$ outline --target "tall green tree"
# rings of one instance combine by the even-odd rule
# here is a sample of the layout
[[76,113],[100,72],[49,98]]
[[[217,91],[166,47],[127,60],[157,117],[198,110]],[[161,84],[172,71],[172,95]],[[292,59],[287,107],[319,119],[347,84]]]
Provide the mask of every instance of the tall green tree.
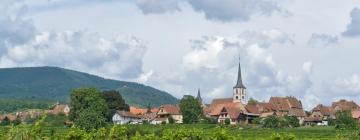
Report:
[[108,107],[100,92],[95,88],[79,88],[73,90],[70,95],[70,110],[69,119],[74,122],[75,126],[76,126],[87,131],[91,131],[105,126],[106,124],[106,118],[108,114]]
[[129,106],[122,97],[120,93],[118,91],[112,90],[110,91],[104,91],[102,95],[102,96],[106,103],[108,107],[107,121],[111,121],[112,116],[114,115],[117,110],[120,110],[129,111]]
[[248,102],[248,105],[256,105],[258,102],[256,99],[252,98],[250,98]]
[[147,105],[147,113],[152,113],[151,108],[152,110],[150,103]]
[[197,100],[192,96],[185,96],[180,102],[180,110],[182,114],[183,118],[183,123],[188,124],[194,123],[198,123],[203,116],[203,110],[201,106],[201,105],[198,100]]
[[350,111],[348,110],[344,110],[346,111],[337,111],[335,115],[336,115],[335,126],[335,128],[340,129],[357,129],[357,122],[353,119]]

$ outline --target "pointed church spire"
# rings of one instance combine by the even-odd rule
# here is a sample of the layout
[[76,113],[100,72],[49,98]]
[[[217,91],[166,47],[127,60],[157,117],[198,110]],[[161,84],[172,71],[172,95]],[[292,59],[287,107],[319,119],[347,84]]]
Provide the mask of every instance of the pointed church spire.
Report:
[[240,57],[239,56],[239,60],[238,75],[237,84],[233,87],[236,88],[242,88],[246,89],[247,88],[243,85],[241,71]]
[[200,92],[200,88],[199,87],[196,99],[200,102],[202,102],[202,100]]

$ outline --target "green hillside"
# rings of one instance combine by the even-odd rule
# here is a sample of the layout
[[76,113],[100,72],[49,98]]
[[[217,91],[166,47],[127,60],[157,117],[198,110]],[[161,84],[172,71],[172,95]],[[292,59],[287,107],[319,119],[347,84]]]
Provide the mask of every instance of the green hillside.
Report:
[[90,87],[88,86],[96,87],[101,90],[118,90],[125,99],[128,104],[132,105],[145,106],[149,103],[156,106],[168,103],[172,104],[179,102],[176,98],[167,93],[148,86],[132,82],[128,82],[106,79],[96,76],[76,71],[53,67],[30,67],[28,68],[8,68],[0,69],[0,98],[30,99],[49,100],[56,100],[66,102],[69,100],[69,94],[72,89],[82,87]]

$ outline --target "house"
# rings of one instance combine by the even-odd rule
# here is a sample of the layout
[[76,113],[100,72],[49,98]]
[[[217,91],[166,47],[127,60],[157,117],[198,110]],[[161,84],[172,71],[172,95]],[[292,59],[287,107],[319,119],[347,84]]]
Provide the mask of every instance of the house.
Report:
[[141,116],[141,117],[143,121],[148,121],[146,122],[152,123],[155,119],[157,117],[157,113],[155,112],[156,113],[153,112],[151,113],[146,113]]
[[356,103],[352,101],[348,101],[344,99],[342,99],[336,102],[333,102],[331,106],[332,111],[335,113],[338,111],[342,111],[347,110],[351,111],[352,110],[356,110],[360,109],[360,108]]
[[[130,112],[136,115],[143,115],[147,113],[148,113],[148,109],[146,108],[142,108],[131,106],[130,107]],[[156,113],[158,110],[158,108],[153,108],[150,110],[152,113]]]
[[47,113],[57,115],[61,113],[64,113],[66,116],[69,115],[70,111],[70,107],[69,106],[65,104],[61,104],[57,103],[56,106],[55,104],[51,110],[47,110]]
[[300,122],[298,123],[303,124],[304,120],[304,119],[306,116],[305,112],[303,109],[301,101],[296,99],[295,97],[271,97],[269,101],[269,103],[274,107],[272,108],[276,111],[276,115],[279,116],[283,116],[287,115],[290,116],[294,116],[298,118]]
[[132,123],[136,124],[142,122],[141,117],[138,116],[128,111],[118,111],[113,115],[112,120],[114,124],[125,124]]
[[323,120],[333,119],[335,118],[335,114],[332,112],[330,107],[325,106],[321,104],[318,105],[314,108],[311,110],[311,114],[310,117],[314,117],[321,118]]
[[358,121],[360,121],[360,110],[354,110],[352,111],[351,112],[353,120],[354,119]]
[[230,124],[249,123],[251,122],[251,120],[255,118],[260,116],[258,110],[253,107],[250,106],[246,107],[246,88],[242,82],[241,67],[240,62],[239,64],[238,71],[238,75],[236,84],[233,88],[233,97],[229,98],[219,98],[213,99],[213,100],[209,106],[204,108],[204,113],[205,111],[206,116],[209,116],[217,120],[218,123],[225,123],[225,120],[228,119],[230,120]]
[[180,108],[178,106],[174,105],[161,105],[159,108],[157,114],[156,112],[156,117],[153,121],[152,123],[155,124],[159,124],[163,122],[169,123],[169,119],[170,117],[174,119],[175,121],[175,123],[182,123],[183,121],[183,117],[181,113],[180,112]]
[[311,117],[305,117],[303,123],[305,126],[309,126],[320,125],[328,125],[328,121],[322,121],[324,120],[320,117],[313,117],[309,116]]

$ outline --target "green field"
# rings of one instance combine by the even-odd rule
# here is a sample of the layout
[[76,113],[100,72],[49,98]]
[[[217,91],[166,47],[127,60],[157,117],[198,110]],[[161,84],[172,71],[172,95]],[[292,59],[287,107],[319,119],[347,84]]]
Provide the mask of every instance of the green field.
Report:
[[[214,138],[220,135],[216,133],[221,133],[221,135],[230,136],[224,139],[254,140],[267,140],[274,139],[274,135],[286,136],[290,136],[300,140],[338,140],[340,137],[336,135],[350,133],[350,131],[339,131],[331,127],[321,127],[299,128],[277,129],[251,128],[253,127],[226,126],[203,124],[198,124],[194,125],[127,125],[121,128],[126,128],[125,134],[127,138],[132,139],[138,132],[138,136],[142,136],[144,137],[139,139],[149,139],[147,136],[151,135],[156,136],[150,139],[182,139],[185,137],[197,137],[201,139],[210,139]],[[81,131],[75,131],[71,128],[59,127],[42,127],[42,136],[52,139],[52,135],[57,136],[56,140],[57,139],[64,139],[72,132],[76,134]],[[17,130],[19,134],[29,130],[31,126],[20,126]],[[0,127],[0,135],[5,135],[9,130],[10,126],[5,127]],[[106,130],[105,135],[109,135],[111,127],[110,125]],[[344,139],[350,139],[348,138],[341,137]]]

